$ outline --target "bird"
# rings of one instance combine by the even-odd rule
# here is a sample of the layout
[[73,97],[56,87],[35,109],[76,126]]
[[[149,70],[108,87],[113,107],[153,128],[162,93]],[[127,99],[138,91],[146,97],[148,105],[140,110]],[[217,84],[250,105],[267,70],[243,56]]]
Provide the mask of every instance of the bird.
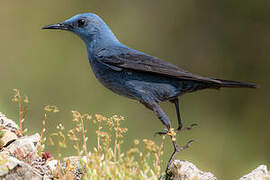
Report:
[[[256,88],[256,84],[206,77],[191,73],[173,64],[156,57],[152,56],[129,47],[120,42],[105,22],[98,15],[91,13],[78,14],[60,23],[45,26],[41,29],[49,29],[69,31],[80,37],[84,42],[87,49],[89,62],[93,72],[101,84],[115,93],[122,96],[138,101],[153,112],[165,127],[165,131],[157,132],[157,134],[170,134],[174,150],[168,162],[166,172],[173,159],[176,154],[189,146],[192,140],[182,147],[177,146],[174,134],[186,129],[191,130],[196,124],[193,124],[188,127],[183,127],[180,114],[179,99],[182,95],[200,90],[207,89],[234,88]],[[169,101],[174,104],[178,121],[178,126],[174,132],[169,119],[169,118],[160,106],[160,102]]]

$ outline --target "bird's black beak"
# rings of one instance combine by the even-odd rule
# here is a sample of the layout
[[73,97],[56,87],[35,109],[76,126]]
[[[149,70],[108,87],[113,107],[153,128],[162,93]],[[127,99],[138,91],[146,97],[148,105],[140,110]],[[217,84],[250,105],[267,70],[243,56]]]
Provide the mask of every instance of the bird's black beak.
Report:
[[73,29],[73,26],[62,23],[58,23],[56,24],[48,25],[41,28],[44,29],[54,29],[65,30],[69,30]]

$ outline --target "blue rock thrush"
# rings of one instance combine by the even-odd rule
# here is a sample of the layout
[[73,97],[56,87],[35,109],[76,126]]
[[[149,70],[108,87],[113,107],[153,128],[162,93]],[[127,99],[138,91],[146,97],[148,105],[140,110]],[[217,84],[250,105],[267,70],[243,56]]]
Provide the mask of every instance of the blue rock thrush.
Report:
[[[137,100],[155,113],[160,120],[166,127],[165,132],[158,132],[158,134],[171,134],[172,131],[169,118],[160,107],[159,103],[163,101],[168,101],[175,104],[176,112],[178,120],[178,126],[176,132],[186,129],[191,129],[193,125],[189,127],[183,128],[180,115],[178,97],[186,93],[190,93],[195,91],[209,88],[214,89],[219,89],[223,87],[236,88],[256,88],[255,84],[204,77],[190,73],[174,65],[156,57],[151,56],[128,47],[119,42],[115,35],[100,17],[90,12],[85,14],[79,14],[61,23],[46,26],[42,29],[53,29],[64,30],[72,32],[79,36],[85,43],[87,48],[89,61],[93,72],[98,80],[107,88],[120,95]],[[171,137],[174,147],[174,151],[170,158],[167,166],[167,170],[172,160],[176,153],[188,147],[191,141],[189,141],[185,147],[178,147],[172,134]]]

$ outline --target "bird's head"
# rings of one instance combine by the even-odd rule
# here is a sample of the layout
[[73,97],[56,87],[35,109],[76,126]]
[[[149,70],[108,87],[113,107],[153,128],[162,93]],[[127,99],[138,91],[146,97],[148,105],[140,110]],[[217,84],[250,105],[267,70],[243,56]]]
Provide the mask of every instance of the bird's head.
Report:
[[86,42],[90,42],[94,40],[98,40],[109,41],[107,40],[115,41],[119,42],[118,41],[110,29],[100,17],[94,14],[90,13],[85,13],[83,14],[79,14],[74,16],[69,19],[68,19],[63,22],[46,26],[45,26],[41,29],[52,29],[69,31],[74,33],[84,40]]

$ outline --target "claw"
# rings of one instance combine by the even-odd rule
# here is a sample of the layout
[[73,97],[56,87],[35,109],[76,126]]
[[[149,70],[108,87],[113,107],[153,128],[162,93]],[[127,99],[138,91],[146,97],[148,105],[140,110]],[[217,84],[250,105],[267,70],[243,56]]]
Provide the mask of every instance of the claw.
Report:
[[177,151],[178,152],[182,151],[190,147],[191,143],[196,141],[194,140],[189,140],[185,146],[180,147]]
[[200,126],[196,123],[194,123],[189,126],[193,127]]
[[177,133],[184,130],[190,130],[199,125],[196,123],[191,124],[190,126],[179,128],[181,127],[177,128],[176,133]]
[[155,132],[154,136],[155,135],[164,135],[168,134],[169,130],[168,129],[164,129],[164,130],[159,132]]

